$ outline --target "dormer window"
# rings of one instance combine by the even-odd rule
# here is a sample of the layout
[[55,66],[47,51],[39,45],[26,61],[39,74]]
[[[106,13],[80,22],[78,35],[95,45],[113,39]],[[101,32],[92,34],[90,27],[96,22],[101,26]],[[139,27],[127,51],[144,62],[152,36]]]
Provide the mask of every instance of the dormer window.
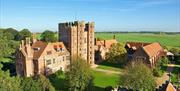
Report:
[[54,48],[57,52],[62,51],[64,51],[63,47],[61,46],[63,45],[55,45]]
[[40,50],[40,47],[35,47],[34,49],[33,47],[34,51],[36,51],[36,52]]

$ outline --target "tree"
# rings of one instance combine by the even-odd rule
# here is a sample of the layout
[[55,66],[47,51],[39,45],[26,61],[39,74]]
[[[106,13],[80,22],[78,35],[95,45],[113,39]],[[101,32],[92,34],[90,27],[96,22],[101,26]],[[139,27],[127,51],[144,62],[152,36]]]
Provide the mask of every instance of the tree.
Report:
[[10,77],[9,71],[5,71],[5,72],[1,70],[2,66],[1,62],[0,65],[0,91],[22,91],[20,84],[20,80],[19,77]]
[[135,90],[144,91],[154,91],[155,89],[156,83],[154,79],[151,71],[146,65],[141,62],[140,62],[134,61],[136,62],[133,62],[128,65],[127,64],[126,71],[124,74],[120,75],[119,85],[122,86],[130,88],[134,90],[135,91]]
[[3,29],[3,35],[7,37],[8,40],[15,40],[17,35],[18,35],[18,31],[12,28],[6,28],[8,29]]
[[169,62],[168,58],[167,57],[163,57],[161,58],[160,58],[153,69],[153,74],[154,76],[159,77],[163,75],[164,71],[166,71],[166,69],[164,69],[165,67]]
[[86,62],[87,61],[80,58],[78,58],[74,60],[73,59],[71,63],[69,72],[66,73],[66,76],[67,86],[69,89],[69,91],[83,91],[88,88],[90,88],[87,86],[93,86],[89,84],[92,84],[92,76],[90,68],[90,65]]
[[116,43],[118,44],[113,44],[109,51],[106,55],[106,60],[112,63],[124,63],[125,61],[126,51],[123,44],[121,43]]
[[174,56],[173,61],[174,61],[178,64],[180,64],[180,48],[171,48],[170,51],[171,52],[175,55]]
[[27,29],[24,29],[20,31],[19,34],[18,38],[19,40],[23,40],[27,37],[31,38],[32,37],[32,33]]
[[42,75],[38,75],[34,77],[30,77],[24,78],[21,80],[21,84],[23,91],[55,91],[54,87],[53,87],[47,78]]
[[41,87],[41,90],[39,91],[55,91],[55,89],[51,84],[47,78],[43,75],[38,75],[37,80],[38,85],[39,83],[39,87]]
[[41,40],[47,42],[56,42],[57,41],[57,37],[56,37],[54,32],[52,31],[47,30],[45,31],[41,34]]
[[11,57],[13,53],[15,53],[16,48],[18,47],[19,43],[18,41],[10,40],[6,37],[8,36],[4,36],[4,34],[1,30],[0,33],[0,48],[1,46],[0,51],[0,61],[2,62],[3,61],[2,58]]

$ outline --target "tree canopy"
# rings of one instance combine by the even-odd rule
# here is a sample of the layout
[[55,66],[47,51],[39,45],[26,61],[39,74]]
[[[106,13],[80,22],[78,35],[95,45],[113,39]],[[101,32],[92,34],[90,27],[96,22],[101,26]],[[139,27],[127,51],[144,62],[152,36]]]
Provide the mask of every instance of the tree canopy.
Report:
[[153,76],[151,71],[146,65],[141,62],[139,62],[135,61],[137,62],[133,62],[129,64],[126,68],[126,72],[124,74],[120,75],[119,85],[121,86],[130,88],[134,90],[135,91],[135,90],[144,91],[154,91],[155,89],[156,83]]
[[121,43],[116,43],[118,44],[113,44],[109,51],[106,55],[106,59],[108,62],[117,63],[124,63],[125,61],[126,51],[123,44]]
[[49,30],[44,31],[41,35],[41,40],[47,42],[56,42],[57,40],[57,38],[54,32]]
[[9,38],[8,37],[3,31],[0,31],[0,48],[1,46],[0,51],[0,62],[2,62],[2,58],[9,57],[13,56],[12,55],[15,51],[18,46],[19,42],[17,41],[12,40]]
[[70,67],[70,69],[66,74],[67,87],[69,88],[69,91],[85,91],[83,90],[87,89],[91,87],[87,87],[92,85],[92,76],[90,68],[90,65],[86,62],[87,61],[80,58],[76,58],[78,59],[72,60]]
[[20,86],[20,81],[19,77],[15,77],[13,76],[14,77],[10,77],[10,75],[9,71],[4,71],[1,69],[3,66],[0,62],[0,91],[22,91],[22,90]]
[[17,39],[22,40],[23,38],[23,40],[27,37],[31,38],[32,37],[32,33],[27,29],[24,29],[19,32],[19,37],[18,35],[19,38]]
[[55,91],[55,89],[54,88],[46,77],[42,75],[38,75],[34,77],[31,77],[23,78],[22,77],[21,84],[23,91]]

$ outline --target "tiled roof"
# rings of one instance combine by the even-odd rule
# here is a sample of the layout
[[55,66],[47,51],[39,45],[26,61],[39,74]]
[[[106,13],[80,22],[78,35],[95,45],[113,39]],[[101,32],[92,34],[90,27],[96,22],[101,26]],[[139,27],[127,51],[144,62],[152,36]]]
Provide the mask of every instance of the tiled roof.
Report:
[[[36,41],[35,43],[32,44],[32,49],[34,49],[37,48],[38,49],[39,48],[39,50],[37,51],[36,50],[33,50],[33,57],[34,59],[38,59],[42,55],[43,52],[47,48],[47,46],[52,46],[52,47],[50,47],[50,48],[53,48],[56,49],[56,48],[64,48],[65,46],[64,46],[63,42],[47,43],[46,42],[42,42],[42,41]],[[48,48],[49,48],[49,47]]]
[[152,57],[156,55],[163,50],[162,49],[162,48],[159,43],[155,42],[155,43],[150,44],[143,47],[144,51],[148,54],[149,57]]
[[47,43],[40,41],[36,41],[36,42],[32,44],[32,49],[36,48],[40,48],[39,49],[38,51],[34,51],[33,56],[34,59],[38,59],[39,58],[46,47],[47,45]]
[[96,45],[99,46],[103,46],[107,48],[109,48],[113,45],[111,44],[117,43],[117,40],[116,39],[112,39],[110,40],[106,40],[96,41]]
[[141,47],[143,47],[147,45],[152,44],[150,43],[138,42],[126,42],[126,45],[130,48],[132,48],[136,50],[137,49]]
[[167,86],[166,91],[176,91],[176,90],[172,84],[170,82]]

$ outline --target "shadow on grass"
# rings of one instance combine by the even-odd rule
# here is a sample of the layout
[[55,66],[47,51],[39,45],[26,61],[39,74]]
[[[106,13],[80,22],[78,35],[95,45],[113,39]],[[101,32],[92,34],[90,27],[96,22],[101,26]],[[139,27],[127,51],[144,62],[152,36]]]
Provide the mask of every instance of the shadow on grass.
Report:
[[104,91],[105,89],[101,87],[95,86],[94,85],[92,91]]
[[112,63],[105,61],[102,62],[97,65],[109,66],[110,67],[119,68],[123,68],[125,66],[123,64],[119,63]]
[[53,86],[54,86],[57,91],[67,91],[67,88],[64,87],[66,87],[65,84],[65,80],[64,73],[60,74],[52,74],[48,76],[49,80]]

